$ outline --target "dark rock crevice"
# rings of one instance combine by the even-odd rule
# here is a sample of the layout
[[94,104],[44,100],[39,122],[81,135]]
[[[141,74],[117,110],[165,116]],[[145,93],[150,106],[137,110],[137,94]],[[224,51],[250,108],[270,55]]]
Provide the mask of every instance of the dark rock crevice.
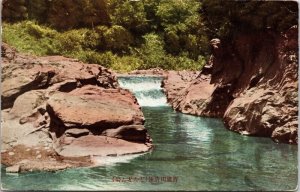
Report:
[[[119,87],[115,74],[109,70],[99,65],[82,63],[76,60],[59,56],[35,57],[18,53],[4,43],[1,54],[3,58],[2,69],[2,116],[1,122],[2,136],[2,146],[7,152],[3,153],[2,164],[19,167],[19,170],[58,170],[73,167],[93,165],[92,156],[122,155],[147,152],[152,148],[151,139],[144,126],[145,119],[136,99],[132,93]],[[40,154],[33,156],[28,152],[39,147]],[[12,151],[16,152],[17,159],[8,154]],[[23,161],[31,161],[25,165]],[[11,166],[6,170],[12,170]]]
[[[298,27],[294,26],[284,33],[280,34],[277,32],[267,31],[252,33],[253,34],[245,33],[236,34],[234,39],[226,44],[222,44],[219,39],[212,39],[211,44],[213,49],[211,58],[209,62],[195,79],[188,83],[168,100],[174,109],[182,112],[200,116],[218,117],[222,118],[227,128],[242,134],[257,136],[270,137],[276,142],[281,142],[293,144],[297,144],[298,140],[297,132],[298,128]],[[170,92],[173,92],[172,87],[174,77],[169,74],[164,81],[164,88],[168,98]]]

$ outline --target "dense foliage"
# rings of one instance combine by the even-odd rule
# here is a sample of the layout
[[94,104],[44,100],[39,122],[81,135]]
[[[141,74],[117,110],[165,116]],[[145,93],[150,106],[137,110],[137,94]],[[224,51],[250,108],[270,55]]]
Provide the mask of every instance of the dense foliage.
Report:
[[203,0],[203,5],[201,14],[205,17],[205,24],[208,30],[208,36],[211,37],[228,38],[232,36],[238,32],[248,32],[250,33],[254,31],[263,30],[267,29],[279,32],[283,32],[289,28],[294,25],[298,25],[298,3],[295,1],[239,1],[214,0]]
[[28,52],[38,55],[47,55],[60,54],[77,58],[89,63],[98,63],[117,70],[124,71],[157,67],[180,70],[185,69],[197,70],[203,66],[209,54],[209,40],[215,37],[226,39],[233,38],[236,33],[241,31],[248,32],[259,30],[272,29],[280,32],[298,23],[298,6],[296,2],[263,1],[249,1],[198,0],[3,0],[3,40],[21,51]]

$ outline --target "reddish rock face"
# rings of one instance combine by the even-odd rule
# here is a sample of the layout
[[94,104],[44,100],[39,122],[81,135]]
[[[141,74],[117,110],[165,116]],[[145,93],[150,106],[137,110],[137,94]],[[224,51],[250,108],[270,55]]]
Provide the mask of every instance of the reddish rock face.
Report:
[[65,127],[99,127],[99,129],[115,128],[122,125],[135,124],[144,124],[144,117],[134,97],[130,92],[120,89],[105,89],[88,85],[77,89],[69,93],[56,93],[51,96],[47,103],[47,110],[51,116],[53,116],[61,121]]
[[[55,150],[62,156],[73,156],[101,155],[99,156],[112,155],[106,151],[113,151],[117,155],[122,155],[131,153],[145,152],[150,148],[149,141],[147,131],[144,127],[144,117],[134,96],[128,90],[118,89],[106,89],[91,85],[87,85],[81,88],[78,88],[68,93],[54,93],[47,102],[47,111],[51,117],[50,130],[55,146]],[[103,135],[112,138],[117,138],[123,140],[128,140],[128,142],[111,139],[109,143],[105,144]],[[120,141],[122,144],[122,148],[118,149]],[[128,150],[125,149],[127,145]],[[88,145],[85,143],[91,143]],[[103,147],[106,149],[101,149]]]
[[75,139],[69,144],[65,146],[57,153],[64,157],[75,157],[96,156],[114,156],[146,152],[149,150],[149,146],[142,143],[136,143],[127,141],[120,139],[109,137],[104,136],[86,135],[88,136],[83,136],[77,139]]
[[[116,88],[118,85],[115,75],[107,69],[99,65],[93,64],[85,64],[73,59],[66,58],[61,56],[37,57],[20,55],[15,53],[15,58],[3,60],[2,69],[2,82],[1,86],[2,90],[1,101],[1,105],[2,109],[11,108],[16,98],[22,94],[31,90],[44,89],[59,83],[72,80],[77,84],[72,85],[78,87],[89,84],[90,85],[95,85],[106,88]],[[70,85],[68,86],[62,87],[62,91],[69,89],[75,89]],[[8,51],[8,48],[4,49]]]
[[[298,27],[293,27],[284,34],[277,34],[270,31],[251,34],[239,34],[231,44],[224,45],[220,40],[214,39],[211,41],[213,52],[209,62],[203,69],[198,77],[189,83],[184,88],[172,89],[172,78],[167,78],[164,84],[170,102],[174,109],[187,113],[202,116],[218,117],[223,118],[228,129],[244,134],[250,135],[271,137],[274,141],[295,144],[297,144],[298,108]],[[179,93],[178,95],[171,94],[175,91]]]
[[[53,170],[71,167],[91,165],[90,156],[121,155],[146,152],[151,149],[151,140],[144,126],[144,117],[135,97],[127,90],[119,88],[116,78],[113,72],[99,65],[82,63],[75,60],[59,56],[37,57],[19,54],[4,43],[2,51],[3,62],[2,69],[2,117],[1,121],[2,127],[2,146],[6,151],[2,160],[4,164],[17,167],[21,170]],[[32,158],[23,148],[29,151],[38,148],[42,155]],[[28,160],[32,163],[22,163]],[[12,151],[16,155],[9,155]],[[46,155],[51,154],[52,158]]]
[[166,73],[166,77],[163,82],[162,85],[164,87],[165,93],[167,97],[167,101],[170,103],[176,102],[174,100],[179,96],[177,95],[182,95],[181,90],[186,87],[187,84],[194,79],[199,75],[199,72],[189,71],[169,71]]
[[[298,144],[297,128],[298,130],[298,57],[298,43],[297,39],[298,29],[295,27],[289,30],[284,36],[277,37],[273,37],[273,44],[262,47],[254,63],[260,67],[250,75],[248,75],[248,85],[245,89],[240,88],[237,93],[238,97],[229,105],[224,115],[225,122],[231,130],[252,135],[271,137],[275,142],[281,142],[294,144]],[[241,81],[244,81],[242,77]]]

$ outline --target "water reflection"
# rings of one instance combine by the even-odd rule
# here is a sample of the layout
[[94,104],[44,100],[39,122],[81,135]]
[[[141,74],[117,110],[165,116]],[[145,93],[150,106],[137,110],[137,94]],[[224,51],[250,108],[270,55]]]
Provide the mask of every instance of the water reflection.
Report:
[[[152,152],[132,158],[125,158],[121,161],[114,159],[99,159],[99,163],[103,163],[107,165],[91,168],[85,168],[71,169],[53,173],[44,172],[28,173],[17,175],[7,175],[2,166],[2,186],[7,189],[22,190],[104,190],[174,190],[199,191],[204,190],[227,191],[258,190],[283,191],[295,189],[297,184],[297,146],[273,143],[269,138],[262,138],[242,136],[230,131],[226,130],[221,121],[216,119],[196,117],[175,112],[168,106],[144,107],[142,108],[146,121],[145,125],[151,135],[155,147]],[[164,182],[157,183],[143,182],[137,182],[117,183],[112,181],[115,176],[122,177],[150,177],[175,176],[179,178],[176,183]],[[141,83],[144,79],[134,79],[130,86],[134,86],[134,83]],[[160,87],[155,80],[155,89]]]
[[[112,163],[113,159],[102,161],[107,163],[107,165],[93,168],[81,168],[62,171],[55,173],[40,172],[34,173],[26,173],[18,175],[7,175],[2,167],[2,183],[4,188],[12,189],[69,190],[150,190],[260,190],[290,190],[295,188],[297,183],[297,146],[278,144],[273,143],[270,139],[266,138],[247,137],[236,134],[225,129],[221,121],[214,119],[194,117],[174,112],[170,107],[162,107],[158,108],[148,107],[143,107],[143,111],[146,118],[146,125],[154,141],[155,147],[152,152],[130,159],[125,160]],[[153,176],[178,176],[178,183],[157,183],[155,184],[146,182],[124,183],[117,183],[112,181],[113,176],[127,177],[134,176],[138,177]]]

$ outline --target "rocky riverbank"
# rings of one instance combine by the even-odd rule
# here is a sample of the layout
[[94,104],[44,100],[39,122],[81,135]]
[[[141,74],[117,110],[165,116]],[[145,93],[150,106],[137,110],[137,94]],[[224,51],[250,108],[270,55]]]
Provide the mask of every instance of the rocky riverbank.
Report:
[[[59,56],[37,57],[18,53],[12,48],[3,43],[1,52],[2,60],[2,82],[1,109],[2,141],[1,160],[7,167],[8,172],[39,170],[53,171],[73,167],[94,165],[93,156],[114,156],[146,152],[152,148],[151,139],[143,125],[145,121],[141,109],[132,93],[119,87],[116,76],[113,72],[99,65],[82,63],[76,60]],[[271,31],[261,32],[257,34],[239,34],[231,44],[223,44],[218,38],[211,41],[213,53],[208,64],[199,72],[187,71],[165,71],[158,69],[134,71],[126,75],[149,75],[166,77],[162,85],[167,96],[168,101],[175,110],[192,115],[222,118],[228,129],[246,135],[270,137],[276,142],[298,144],[298,27],[293,27],[284,34],[277,34]]]
[[239,34],[232,42],[227,44],[223,43],[218,39],[213,39],[211,42],[213,53],[208,64],[203,68],[198,77],[189,82],[184,80],[182,75],[178,73],[169,73],[166,78],[163,84],[170,103],[174,109],[184,113],[202,116],[223,118],[224,122],[228,129],[242,134],[247,135],[270,137],[276,142],[294,144],[298,144],[298,37],[298,29],[295,25],[284,34],[278,34],[272,31],[258,32],[255,34]]
[[102,66],[94,64],[85,64],[76,60],[59,56],[37,57],[20,54],[6,44],[2,44],[1,48],[2,64],[2,93],[1,97],[2,117],[1,121],[2,135],[1,163],[7,165],[7,172],[13,172],[39,170],[53,171],[78,166],[93,166],[93,156],[114,156],[146,152],[152,148],[151,139],[143,125],[145,120],[135,97],[127,90],[119,88],[115,74]]

